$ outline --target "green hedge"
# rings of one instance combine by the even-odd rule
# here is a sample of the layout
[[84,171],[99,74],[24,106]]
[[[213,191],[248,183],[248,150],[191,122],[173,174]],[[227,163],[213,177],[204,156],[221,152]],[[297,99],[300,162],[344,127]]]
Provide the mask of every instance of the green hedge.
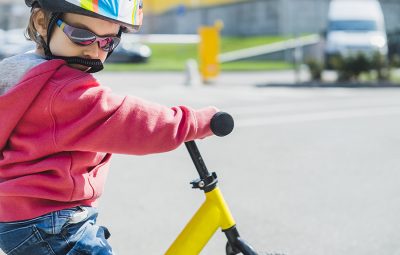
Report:
[[[197,44],[148,44],[152,51],[152,55],[147,63],[135,64],[110,63],[105,65],[106,70],[111,71],[181,71],[185,69],[185,64],[188,59],[198,59],[198,48]],[[266,36],[262,37],[221,37],[221,53],[272,43],[288,39],[284,37],[270,36]],[[291,64],[280,61],[238,61],[224,64],[221,65],[222,70],[229,71],[267,70],[285,69],[292,68]]]

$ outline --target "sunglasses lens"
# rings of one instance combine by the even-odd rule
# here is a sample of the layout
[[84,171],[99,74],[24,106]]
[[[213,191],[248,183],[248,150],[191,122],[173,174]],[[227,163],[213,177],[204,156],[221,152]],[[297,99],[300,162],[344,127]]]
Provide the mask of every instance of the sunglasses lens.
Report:
[[120,41],[120,38],[118,37],[108,37],[99,41],[99,44],[100,48],[107,52],[110,52],[114,50],[118,45]]
[[81,29],[74,29],[71,34],[70,37],[71,40],[75,43],[80,45],[85,46],[89,45],[96,41],[96,37],[94,34],[87,30]]

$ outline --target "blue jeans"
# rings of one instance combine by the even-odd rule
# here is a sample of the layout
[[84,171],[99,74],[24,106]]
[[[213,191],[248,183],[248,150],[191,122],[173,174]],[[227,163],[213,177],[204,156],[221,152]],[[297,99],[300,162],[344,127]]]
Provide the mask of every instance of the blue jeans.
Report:
[[77,255],[105,255],[114,254],[106,239],[111,235],[105,227],[95,225],[98,213],[96,208],[79,206],[74,208],[53,212],[33,219],[15,222],[0,223],[0,247],[7,255]]

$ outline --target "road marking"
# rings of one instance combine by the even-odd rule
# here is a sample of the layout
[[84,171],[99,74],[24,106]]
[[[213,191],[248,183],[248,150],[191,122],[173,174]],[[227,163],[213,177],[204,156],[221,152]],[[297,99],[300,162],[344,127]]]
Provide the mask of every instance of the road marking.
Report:
[[400,106],[394,107],[368,108],[358,109],[336,110],[320,112],[305,113],[289,115],[277,116],[265,116],[257,118],[243,119],[237,118],[235,123],[237,127],[248,127],[257,126],[274,125],[281,124],[302,122],[313,121],[330,120],[339,119],[346,119],[360,117],[384,116],[389,115],[400,115]]
[[319,111],[338,111],[338,107],[342,111],[348,111],[348,109],[359,109],[372,108],[376,109],[387,108],[400,108],[400,106],[398,98],[392,99],[387,99],[378,100],[373,98],[353,99],[348,99],[339,101],[336,99],[329,98],[325,98],[320,100],[298,101],[287,103],[258,104],[260,102],[256,101],[257,104],[226,107],[225,110],[233,114],[244,115],[253,114],[272,113],[280,113],[290,111]]

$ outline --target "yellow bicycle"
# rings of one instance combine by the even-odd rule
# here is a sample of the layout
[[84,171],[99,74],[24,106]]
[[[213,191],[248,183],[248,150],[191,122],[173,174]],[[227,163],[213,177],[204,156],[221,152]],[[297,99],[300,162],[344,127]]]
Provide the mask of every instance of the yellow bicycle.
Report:
[[[205,200],[201,206],[167,251],[165,255],[198,255],[217,230],[220,227],[227,237],[226,255],[235,255],[240,253],[244,255],[257,255],[254,249],[245,241],[241,238],[237,229],[235,221],[221,192],[217,185],[217,176],[215,172],[210,174],[194,141],[184,143],[186,146],[199,175],[201,177],[191,182],[192,188],[199,189],[205,192]],[[228,114],[223,112],[219,112],[211,119],[211,128],[215,135],[220,136],[224,136],[229,134],[233,130],[234,124],[233,118]]]

